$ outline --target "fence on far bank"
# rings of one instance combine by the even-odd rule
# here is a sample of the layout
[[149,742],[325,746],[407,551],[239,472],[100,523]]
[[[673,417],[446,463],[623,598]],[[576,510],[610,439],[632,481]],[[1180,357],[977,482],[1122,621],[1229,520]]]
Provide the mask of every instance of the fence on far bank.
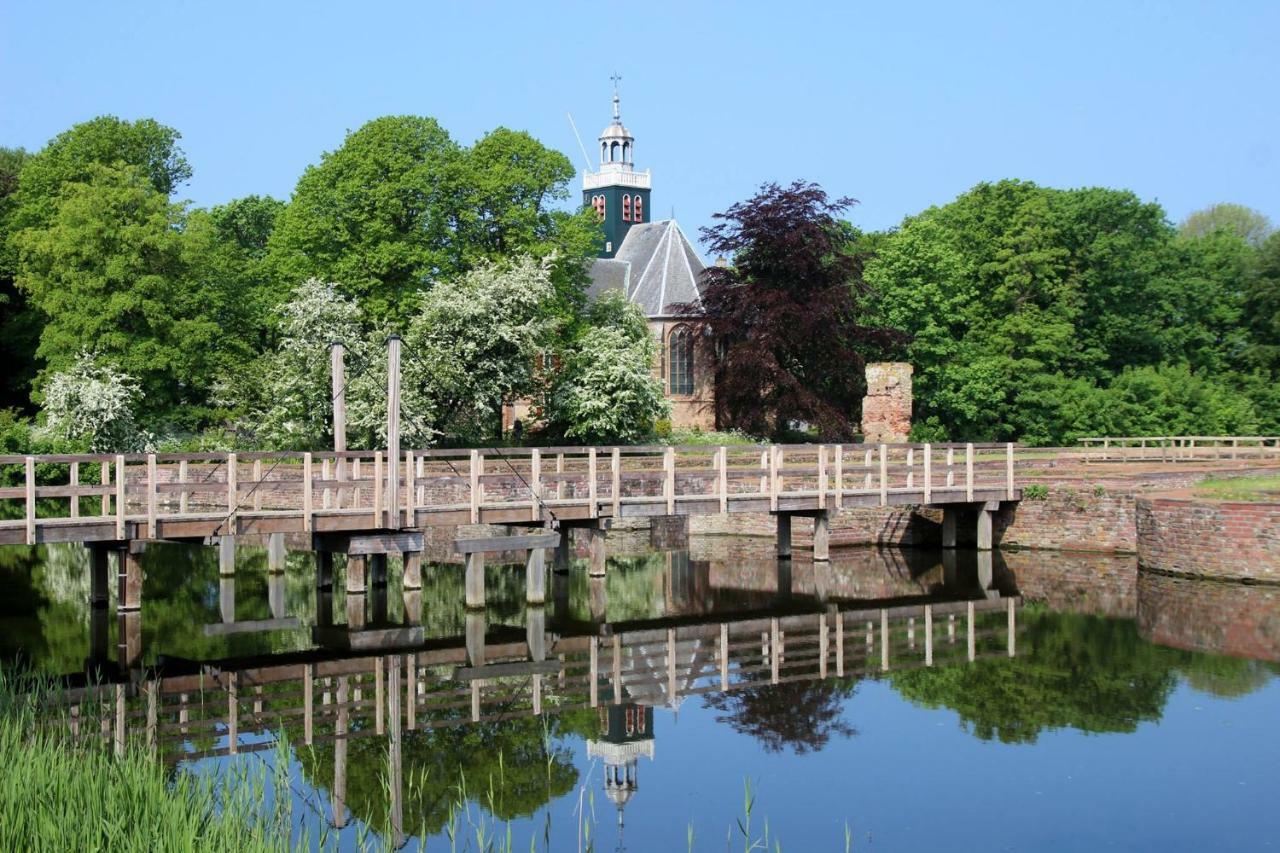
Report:
[[1173,463],[1195,461],[1250,459],[1280,460],[1280,437],[1276,436],[1111,436],[1082,438],[1077,441],[1084,447],[1083,462],[1145,461]]

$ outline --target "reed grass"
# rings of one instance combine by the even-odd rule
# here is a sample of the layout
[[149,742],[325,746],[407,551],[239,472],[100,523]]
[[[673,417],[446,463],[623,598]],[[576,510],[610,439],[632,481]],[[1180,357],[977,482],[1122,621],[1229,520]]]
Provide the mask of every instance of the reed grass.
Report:
[[116,757],[102,741],[76,742],[56,724],[48,724],[48,691],[0,673],[0,832],[0,850],[214,851],[273,851],[290,847],[289,816],[262,812],[265,772],[257,776],[245,771],[236,778],[219,783],[180,770],[171,775],[143,748],[132,746]]

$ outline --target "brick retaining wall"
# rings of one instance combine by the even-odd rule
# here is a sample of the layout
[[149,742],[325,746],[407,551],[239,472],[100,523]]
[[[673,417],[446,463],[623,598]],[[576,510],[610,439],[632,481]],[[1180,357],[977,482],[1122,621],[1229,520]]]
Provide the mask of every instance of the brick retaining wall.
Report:
[[1152,496],[1139,498],[1136,507],[1139,563],[1144,567],[1169,572],[1232,580],[1258,580],[1280,583],[1280,503],[1215,501],[1186,497]]
[[1231,583],[1193,578],[1177,577],[1140,571],[1137,581],[1137,613],[1139,629],[1143,636],[1158,644],[1183,649],[1280,662],[1280,586]]

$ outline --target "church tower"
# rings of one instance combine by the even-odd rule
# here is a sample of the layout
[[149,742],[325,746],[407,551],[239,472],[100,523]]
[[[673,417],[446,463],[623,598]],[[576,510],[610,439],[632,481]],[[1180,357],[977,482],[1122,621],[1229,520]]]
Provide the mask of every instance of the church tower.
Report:
[[632,225],[650,221],[650,203],[651,177],[649,171],[637,172],[634,168],[634,138],[620,121],[620,101],[617,84],[621,78],[616,73],[612,78],[614,83],[613,102],[613,119],[599,137],[600,151],[600,166],[598,171],[583,173],[583,204],[594,209],[603,226],[605,243],[599,257],[613,259]]

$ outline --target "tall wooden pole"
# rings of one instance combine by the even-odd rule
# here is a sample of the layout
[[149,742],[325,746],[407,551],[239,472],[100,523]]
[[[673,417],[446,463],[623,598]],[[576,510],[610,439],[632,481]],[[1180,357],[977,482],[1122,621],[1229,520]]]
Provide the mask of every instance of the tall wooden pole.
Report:
[[[334,450],[339,454],[347,450],[345,386],[345,345],[337,341],[330,343]],[[346,461],[340,454],[336,460],[336,480],[343,481],[346,477]],[[343,504],[344,494],[340,487],[336,493],[336,505],[340,508]]]
[[400,471],[400,373],[401,338],[394,333],[388,339],[388,403],[387,438],[388,442],[387,489],[387,498],[384,504],[387,514],[386,527],[399,527],[399,523],[393,524],[398,514],[398,483]]

